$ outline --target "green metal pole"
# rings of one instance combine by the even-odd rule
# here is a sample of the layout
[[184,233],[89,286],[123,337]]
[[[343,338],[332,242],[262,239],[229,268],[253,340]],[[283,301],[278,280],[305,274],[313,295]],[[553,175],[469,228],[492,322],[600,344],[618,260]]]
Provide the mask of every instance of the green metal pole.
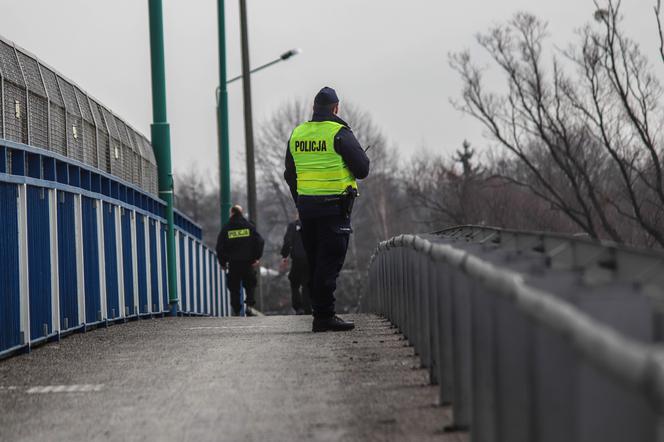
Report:
[[167,236],[167,267],[170,310],[172,315],[177,315],[178,295],[177,291],[174,228],[173,181],[171,155],[170,129],[167,118],[165,67],[162,0],[149,0],[150,45],[151,49],[151,69],[153,112],[153,123],[151,127],[152,144],[158,167],[158,182],[160,198],[166,202],[166,218],[168,227]]
[[227,85],[226,58],[225,25],[225,9],[224,0],[218,0],[218,29],[219,71],[219,94],[217,98],[218,135],[219,153],[220,195],[221,226],[228,222],[231,205],[230,161],[229,144],[228,106]]

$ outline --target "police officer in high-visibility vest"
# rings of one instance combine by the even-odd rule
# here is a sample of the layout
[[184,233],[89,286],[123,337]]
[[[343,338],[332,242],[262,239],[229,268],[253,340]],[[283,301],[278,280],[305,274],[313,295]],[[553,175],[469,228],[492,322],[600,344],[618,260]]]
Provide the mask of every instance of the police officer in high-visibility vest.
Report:
[[336,281],[344,262],[351,232],[351,216],[353,201],[358,195],[356,180],[365,178],[369,172],[369,160],[347,123],[337,116],[339,109],[339,100],[334,89],[325,86],[315,97],[312,119],[296,127],[292,133],[287,147],[284,175],[297,206],[302,226],[302,239],[309,264],[310,275],[309,284],[313,314],[313,332],[352,330],[355,325],[336,316],[334,292],[336,288]]
[[223,269],[228,271],[228,286],[231,296],[231,305],[235,316],[239,315],[241,310],[241,286],[245,291],[245,303],[247,307],[245,311],[248,316],[254,315],[252,308],[255,304],[255,298],[254,294],[257,283],[257,278],[256,274],[263,251],[265,242],[252,223],[244,217],[242,206],[234,205],[231,209],[230,218],[227,224],[223,226],[217,240],[216,250],[218,259]]

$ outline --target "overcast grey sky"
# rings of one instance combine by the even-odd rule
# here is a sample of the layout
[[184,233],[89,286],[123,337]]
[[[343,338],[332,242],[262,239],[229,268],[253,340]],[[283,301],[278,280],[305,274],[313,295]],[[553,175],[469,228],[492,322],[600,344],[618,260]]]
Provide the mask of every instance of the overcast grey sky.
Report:
[[[425,149],[434,152],[451,152],[466,138],[478,146],[488,145],[477,123],[455,111],[448,101],[459,94],[459,80],[447,65],[447,53],[467,48],[481,54],[474,44],[474,34],[524,9],[549,20],[553,41],[563,46],[572,39],[574,30],[593,17],[593,0],[481,0],[467,1],[431,0],[248,0],[252,67],[271,60],[289,48],[302,47],[303,54],[253,76],[254,119],[257,126],[285,101],[297,98],[310,99],[323,84],[335,87],[343,101],[350,101],[371,113],[393,144],[409,156]],[[147,0],[0,0],[0,34],[29,50],[81,86],[147,136],[151,118]],[[194,165],[209,174],[216,171],[217,159],[214,90],[218,83],[216,0],[164,0],[169,117],[172,128],[174,166],[176,173]],[[658,42],[652,8],[655,0],[623,0],[628,34],[643,44],[653,63],[658,61]],[[244,170],[241,81],[229,86],[230,126],[234,175],[239,176]],[[239,21],[237,0],[227,0],[227,60],[229,77],[240,73]]]

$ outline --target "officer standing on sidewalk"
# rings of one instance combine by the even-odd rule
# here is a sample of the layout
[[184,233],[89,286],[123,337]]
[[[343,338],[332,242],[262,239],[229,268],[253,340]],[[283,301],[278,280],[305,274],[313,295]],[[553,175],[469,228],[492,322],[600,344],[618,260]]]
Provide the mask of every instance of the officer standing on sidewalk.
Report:
[[312,313],[308,284],[309,280],[309,268],[306,255],[302,241],[301,230],[301,223],[299,218],[288,224],[281,250],[282,260],[282,264],[285,270],[288,264],[288,259],[290,256],[291,266],[288,276],[291,289],[292,309],[299,315]]
[[234,316],[239,316],[241,309],[241,287],[244,287],[245,293],[246,315],[253,316],[252,308],[255,304],[255,290],[257,283],[257,269],[259,265],[259,261],[262,256],[265,242],[252,223],[243,216],[243,210],[241,206],[235,204],[231,209],[229,222],[222,228],[217,240],[216,250],[218,259],[223,269],[228,271],[228,286],[231,296],[231,304]]
[[369,174],[369,160],[347,123],[337,116],[339,109],[339,100],[334,89],[325,86],[315,97],[312,119],[296,127],[291,135],[286,152],[284,175],[297,206],[302,226],[302,239],[309,263],[310,277],[309,283],[314,320],[312,328],[314,332],[351,330],[355,325],[336,316],[334,292],[337,278],[345,260],[351,229],[351,215],[354,199],[358,196],[356,179],[363,179]]

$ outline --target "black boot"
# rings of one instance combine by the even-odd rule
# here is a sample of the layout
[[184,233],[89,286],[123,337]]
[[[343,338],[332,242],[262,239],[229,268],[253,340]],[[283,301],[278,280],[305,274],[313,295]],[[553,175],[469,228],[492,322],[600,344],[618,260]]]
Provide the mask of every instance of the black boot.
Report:
[[315,332],[338,331],[347,331],[351,330],[355,327],[353,322],[345,321],[337,316],[325,318],[313,318],[313,324],[312,331]]

